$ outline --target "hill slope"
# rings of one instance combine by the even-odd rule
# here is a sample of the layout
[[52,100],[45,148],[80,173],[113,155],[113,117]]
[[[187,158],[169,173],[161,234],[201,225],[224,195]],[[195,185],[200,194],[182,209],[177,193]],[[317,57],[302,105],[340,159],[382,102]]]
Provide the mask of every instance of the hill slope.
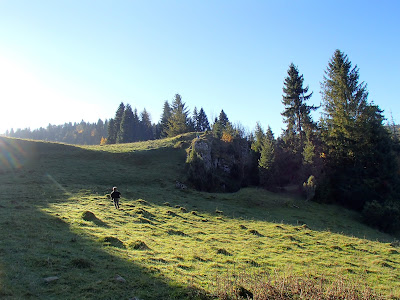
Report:
[[[320,205],[285,195],[273,194],[260,189],[248,188],[232,194],[213,194],[197,192],[191,189],[176,189],[174,182],[184,180],[185,149],[194,135],[185,135],[174,138],[133,144],[79,147],[59,144],[0,138],[0,225],[0,299],[132,299],[166,299],[201,298],[227,294],[236,283],[261,295],[258,278],[273,280],[273,274],[285,274],[318,280],[321,284],[339,286],[339,282],[354,282],[361,287],[365,284],[387,297],[400,297],[400,259],[394,238],[360,224],[355,213],[333,206]],[[106,195],[115,184],[122,193],[121,210],[115,210]]]

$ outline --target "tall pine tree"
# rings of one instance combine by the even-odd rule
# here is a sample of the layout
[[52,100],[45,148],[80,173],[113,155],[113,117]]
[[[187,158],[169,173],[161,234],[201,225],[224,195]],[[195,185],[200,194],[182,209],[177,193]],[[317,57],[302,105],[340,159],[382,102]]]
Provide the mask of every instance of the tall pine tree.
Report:
[[197,116],[197,123],[198,131],[203,132],[207,130],[210,130],[210,126],[207,115],[206,114],[203,108],[201,108]]
[[272,131],[269,125],[267,131],[265,135],[262,139],[261,147],[260,148],[259,169],[260,179],[260,183],[267,188],[272,188],[276,183],[274,171],[275,165],[275,146],[276,142]]
[[133,136],[134,125],[133,122],[133,114],[132,107],[128,104],[127,104],[124,111],[120,124],[120,129],[117,136],[117,143],[127,143],[132,142],[134,141]]
[[162,138],[167,137],[168,134],[167,133],[169,122],[172,112],[172,110],[167,100],[164,103],[162,117],[161,115],[161,119],[159,123],[159,127],[160,137]]
[[176,94],[174,100],[172,104],[171,115],[168,121],[168,127],[166,131],[169,138],[183,133],[189,132],[189,115],[188,110],[180,95]]
[[321,134],[324,145],[324,152],[327,168],[327,184],[330,188],[324,193],[347,206],[361,210],[365,203],[374,199],[382,201],[387,197],[388,187],[395,173],[393,166],[396,164],[392,154],[390,137],[383,125],[383,115],[378,106],[368,103],[368,96],[367,85],[363,82],[359,82],[359,70],[357,66],[353,66],[346,54],[337,49],[326,68],[324,79],[321,84],[324,113],[321,123]]
[[114,144],[117,142],[117,138],[119,133],[121,123],[123,115],[125,110],[125,106],[123,102],[121,102],[116,112],[114,119],[111,119],[108,126],[108,135],[107,142],[110,144]]
[[140,122],[141,134],[141,140],[145,141],[146,140],[152,140],[153,138],[153,128],[152,126],[150,114],[148,113],[146,109],[144,109],[141,114]]
[[303,146],[306,135],[304,131],[313,129],[315,126],[310,115],[312,111],[317,109],[316,107],[307,105],[307,101],[311,98],[312,92],[308,94],[309,87],[303,87],[304,80],[303,75],[300,75],[296,66],[292,62],[287,72],[289,75],[285,78],[283,90],[284,94],[282,100],[285,110],[281,113],[284,118],[284,122],[288,125],[285,134],[286,137],[293,146],[293,152],[300,152]]

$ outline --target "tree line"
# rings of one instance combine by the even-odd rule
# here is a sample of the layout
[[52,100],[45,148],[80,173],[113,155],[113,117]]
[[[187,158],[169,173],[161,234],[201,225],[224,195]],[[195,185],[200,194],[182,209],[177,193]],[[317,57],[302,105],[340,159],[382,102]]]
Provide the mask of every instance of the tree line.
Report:
[[108,120],[103,121],[100,118],[97,122],[93,123],[82,121],[78,123],[69,122],[62,125],[54,125],[50,124],[46,127],[42,127],[32,130],[30,128],[6,130],[5,136],[19,138],[39,140],[59,142],[70,144],[89,145],[97,145],[108,135]]
[[132,110],[130,103],[126,105],[121,101],[114,118],[110,119],[108,126],[108,136],[104,142],[108,144],[136,142],[175,136],[184,133],[196,131],[202,132],[210,129],[210,124],[203,108],[199,110],[195,107],[191,116],[189,110],[179,94],[176,94],[174,99],[171,104],[167,101],[164,102],[163,111],[162,115],[158,124],[152,124],[146,109],[139,115],[136,109]]

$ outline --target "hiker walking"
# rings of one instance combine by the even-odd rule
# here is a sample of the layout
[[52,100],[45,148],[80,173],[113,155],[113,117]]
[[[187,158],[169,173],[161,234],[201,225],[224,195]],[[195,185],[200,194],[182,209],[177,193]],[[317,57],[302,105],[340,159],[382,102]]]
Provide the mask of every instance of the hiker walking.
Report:
[[113,201],[114,205],[116,209],[119,209],[119,200],[121,196],[121,194],[118,190],[117,192],[117,187],[113,187],[113,190],[111,194],[111,197]]

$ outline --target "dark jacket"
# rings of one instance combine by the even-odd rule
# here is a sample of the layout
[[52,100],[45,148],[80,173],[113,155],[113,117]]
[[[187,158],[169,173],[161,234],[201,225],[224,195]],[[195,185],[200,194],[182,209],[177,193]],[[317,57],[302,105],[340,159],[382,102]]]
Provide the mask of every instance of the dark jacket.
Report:
[[120,198],[121,194],[119,191],[113,191],[111,194],[111,198],[114,199],[116,198]]

